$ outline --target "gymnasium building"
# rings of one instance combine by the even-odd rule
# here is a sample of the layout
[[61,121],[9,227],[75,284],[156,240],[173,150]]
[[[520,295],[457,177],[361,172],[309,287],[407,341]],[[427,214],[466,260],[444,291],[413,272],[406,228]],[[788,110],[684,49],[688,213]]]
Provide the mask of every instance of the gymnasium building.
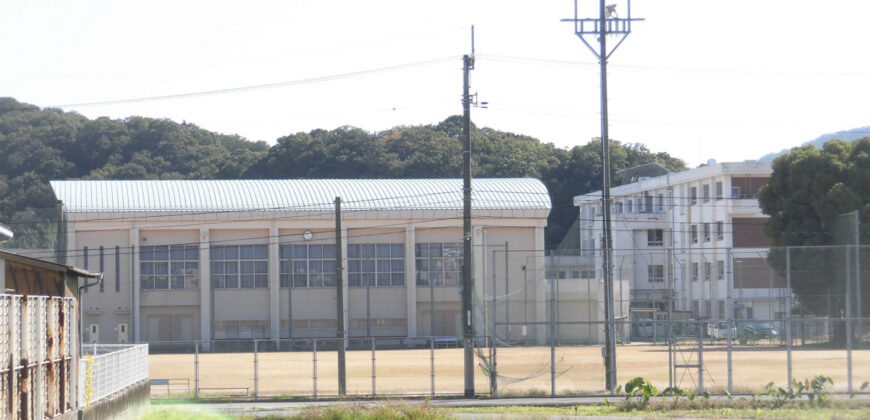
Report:
[[[67,225],[67,262],[87,270],[104,273],[102,282],[81,294],[83,342],[111,343],[155,341],[335,337],[337,326],[336,197],[341,197],[341,260],[345,302],[343,316],[350,337],[382,336],[386,337],[461,336],[462,230],[462,179],[368,180],[98,180],[50,182]],[[544,250],[544,230],[551,205],[546,187],[536,179],[474,179],[473,184],[473,249],[476,307],[473,321],[480,327],[491,309],[478,304],[493,295],[488,283],[516,291],[523,301],[494,316],[533,321],[547,321],[547,290],[542,257],[509,258],[504,251],[496,268],[494,250]]]

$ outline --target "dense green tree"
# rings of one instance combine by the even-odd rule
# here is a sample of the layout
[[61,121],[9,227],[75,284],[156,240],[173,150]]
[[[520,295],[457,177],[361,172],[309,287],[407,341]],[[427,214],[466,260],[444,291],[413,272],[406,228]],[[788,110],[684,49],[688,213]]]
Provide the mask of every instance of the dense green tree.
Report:
[[[870,177],[870,136],[849,143],[838,140],[829,140],[820,150],[811,145],[792,149],[789,153],[777,157],[772,163],[773,169],[770,182],[758,192],[761,209],[770,216],[766,229],[775,246],[825,246],[843,244],[853,237],[852,233],[838,232],[838,216],[858,209],[860,216],[860,239],[865,245],[870,237],[870,230],[866,228],[870,211],[870,188],[867,181]],[[792,287],[799,299],[800,307],[811,313],[839,316],[844,306],[846,256],[844,249],[798,248],[790,250]],[[785,253],[781,248],[770,252],[769,260],[774,267],[785,272]],[[870,288],[869,276],[862,274],[862,292]],[[862,252],[862,261],[869,261],[870,252]],[[870,307],[866,299],[861,299],[865,313]]]
[[[77,114],[54,109],[42,109],[7,98],[0,98],[0,220],[24,222],[55,213],[48,181],[54,179],[215,179],[260,178],[453,178],[461,177],[461,116],[452,116],[435,125],[402,126],[374,133],[351,127],[297,133],[279,138],[274,146],[206,131],[191,124],[139,117],[116,120],[101,118],[90,120]],[[553,206],[546,234],[546,245],[557,246],[576,217],[573,196],[601,188],[600,141],[568,150],[525,136],[472,126],[472,169],[474,177],[534,177],[542,180],[549,189]],[[613,143],[613,171],[653,161],[657,161],[675,170],[684,169],[684,163],[665,154],[654,154],[641,145]],[[46,207],[46,212],[33,212]]]

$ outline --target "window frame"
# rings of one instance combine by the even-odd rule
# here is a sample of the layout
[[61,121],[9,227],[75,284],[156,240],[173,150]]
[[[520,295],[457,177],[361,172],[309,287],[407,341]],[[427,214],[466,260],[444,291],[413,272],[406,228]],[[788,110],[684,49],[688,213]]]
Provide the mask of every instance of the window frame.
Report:
[[[139,275],[140,291],[173,291],[186,290],[191,291],[200,289],[201,263],[200,246],[191,244],[169,244],[163,245],[139,246]],[[165,282],[165,287],[159,287],[158,281]],[[181,287],[173,287],[180,281]]]
[[[210,280],[212,289],[268,289],[268,244],[252,244],[250,245],[215,245],[210,247],[210,263],[211,273]],[[234,278],[233,286],[227,287],[227,280]],[[244,271],[246,267],[253,269],[249,272]],[[245,285],[250,283],[250,287]]]

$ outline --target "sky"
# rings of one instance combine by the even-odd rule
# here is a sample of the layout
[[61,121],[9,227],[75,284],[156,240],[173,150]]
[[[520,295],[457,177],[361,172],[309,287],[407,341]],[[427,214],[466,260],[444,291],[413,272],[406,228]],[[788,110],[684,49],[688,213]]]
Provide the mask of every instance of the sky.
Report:
[[[471,73],[471,88],[489,108],[473,108],[472,121],[478,126],[532,136],[563,149],[581,145],[600,135],[599,61],[562,19],[574,17],[573,0],[408,0],[212,1],[2,0],[0,4],[0,94],[42,107],[57,107],[91,117],[125,118],[136,115],[190,122],[209,130],[274,143],[280,137],[319,128],[330,129],[348,125],[374,132],[402,125],[435,124],[462,111],[462,55],[471,53],[471,30],[474,25],[475,68]],[[865,20],[870,14],[870,2],[857,0],[635,0],[631,5],[632,17],[644,18],[608,60],[609,137],[624,143],[642,143],[654,152],[667,152],[694,167],[709,160],[740,161],[799,145],[822,134],[870,125],[870,69]],[[579,0],[580,17],[596,14],[598,1]],[[623,18],[627,12],[626,0],[608,0]]]

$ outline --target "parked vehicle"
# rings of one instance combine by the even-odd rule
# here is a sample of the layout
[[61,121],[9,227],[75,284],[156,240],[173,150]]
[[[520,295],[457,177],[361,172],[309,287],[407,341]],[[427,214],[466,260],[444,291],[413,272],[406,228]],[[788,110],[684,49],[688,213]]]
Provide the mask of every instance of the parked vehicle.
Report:
[[769,323],[763,322],[752,322],[745,325],[743,331],[747,337],[756,339],[761,338],[775,338],[779,335],[778,331],[773,328]]
[[727,322],[710,322],[707,326],[707,335],[715,340],[722,339],[726,339],[730,336],[732,339],[736,339],[737,336],[736,331],[737,330],[735,326],[731,325]]

